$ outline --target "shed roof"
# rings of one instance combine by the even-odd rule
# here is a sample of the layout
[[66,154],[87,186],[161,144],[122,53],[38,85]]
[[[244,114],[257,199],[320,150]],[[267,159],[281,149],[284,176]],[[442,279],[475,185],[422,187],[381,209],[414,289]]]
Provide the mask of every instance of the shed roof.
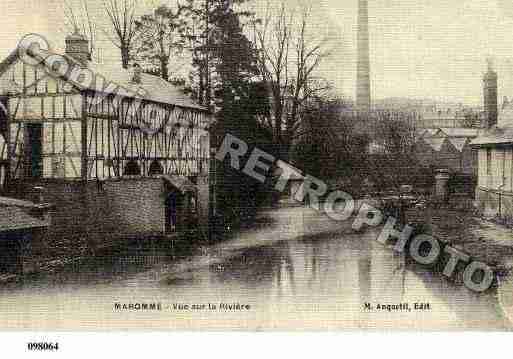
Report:
[[175,175],[162,175],[162,179],[183,193],[192,192],[196,192],[197,188],[189,179],[183,176]]
[[304,180],[305,178],[304,172],[302,170],[295,166],[290,163],[285,162],[279,159],[276,163],[276,167],[274,171],[274,175],[276,176],[280,176],[285,172],[284,169],[285,167],[288,171],[290,176],[289,180]]
[[0,207],[0,232],[28,229],[47,227],[48,223],[33,217],[24,212],[21,208],[15,207]]
[[15,207],[30,208],[34,208],[35,206],[36,205],[32,202],[8,197],[0,197],[0,207]]
[[513,144],[513,127],[495,127],[488,130],[472,141],[471,144],[474,146],[478,146],[498,144]]

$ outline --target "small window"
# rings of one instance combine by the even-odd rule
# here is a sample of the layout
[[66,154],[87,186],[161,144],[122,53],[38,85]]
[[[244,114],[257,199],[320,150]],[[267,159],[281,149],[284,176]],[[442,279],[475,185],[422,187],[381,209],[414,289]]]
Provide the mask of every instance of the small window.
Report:
[[487,154],[486,165],[486,170],[487,175],[491,175],[492,173],[492,149],[488,148],[487,151],[486,156]]
[[127,176],[138,176],[142,173],[141,172],[140,168],[137,162],[133,160],[130,160],[126,165],[124,171],[124,175]]
[[188,176],[188,178],[193,184],[197,185],[198,183],[198,176]]
[[154,160],[150,165],[149,170],[149,175],[151,176],[160,175],[164,173],[163,167],[162,166],[159,161]]

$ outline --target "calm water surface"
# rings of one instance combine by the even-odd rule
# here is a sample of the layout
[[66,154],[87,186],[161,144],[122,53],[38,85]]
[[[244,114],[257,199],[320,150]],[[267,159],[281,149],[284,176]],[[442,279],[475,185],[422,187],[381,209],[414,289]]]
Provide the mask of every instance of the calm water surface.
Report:
[[[329,329],[434,329],[479,330],[510,329],[509,308],[513,308],[513,282],[506,278],[502,281],[502,288],[487,294],[477,294],[436,274],[421,268],[405,266],[404,258],[375,241],[376,233],[354,234],[346,224],[335,223],[309,209],[297,207],[277,209],[264,213],[261,223],[236,235],[231,240],[212,246],[198,246],[193,249],[169,251],[154,245],[142,245],[128,250],[114,257],[91,261],[57,274],[46,275],[0,291],[0,323],[2,328],[107,330],[112,329]],[[162,303],[162,312],[118,311],[113,308],[115,303],[142,303]],[[411,311],[365,311],[364,302],[372,305],[410,303]],[[219,310],[219,303],[249,305],[250,309],[242,311]],[[206,306],[199,310],[176,310],[173,304]],[[413,311],[413,303],[429,303],[431,310]],[[209,304],[218,306],[216,310],[207,309]]]

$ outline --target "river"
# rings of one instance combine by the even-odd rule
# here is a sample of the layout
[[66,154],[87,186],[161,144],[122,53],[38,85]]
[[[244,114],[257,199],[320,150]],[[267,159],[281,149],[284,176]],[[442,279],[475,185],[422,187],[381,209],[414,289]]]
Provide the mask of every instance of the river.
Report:
[[[505,305],[513,307],[513,303],[502,299],[500,289],[481,294],[475,293],[427,269],[406,265],[403,257],[377,242],[375,232],[354,233],[348,223],[337,223],[310,209],[299,207],[266,210],[251,228],[242,230],[224,242],[213,245],[169,250],[164,246],[145,244],[129,248],[104,258],[96,258],[58,273],[42,275],[0,290],[0,327],[4,329],[87,330],[135,329],[168,330],[174,329],[243,330],[418,329],[425,330],[506,330],[512,327]],[[115,309],[119,305],[141,303],[160,303],[161,311]],[[377,305],[395,305],[407,302],[410,310],[376,310]],[[220,303],[241,305],[243,310],[220,309]],[[415,303],[429,304],[428,310],[414,310]],[[364,303],[369,303],[374,309],[367,310]]]

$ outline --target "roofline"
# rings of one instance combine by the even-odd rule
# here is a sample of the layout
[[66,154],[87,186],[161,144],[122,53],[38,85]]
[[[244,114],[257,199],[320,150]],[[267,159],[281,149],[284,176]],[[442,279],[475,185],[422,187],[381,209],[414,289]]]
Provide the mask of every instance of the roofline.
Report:
[[513,145],[513,139],[511,140],[505,140],[502,142],[497,141],[495,142],[489,142],[475,143],[471,143],[469,144],[473,147],[485,147],[492,146],[509,145]]
[[[19,59],[19,51],[17,47],[3,60],[0,63],[0,75],[4,74],[10,65],[12,65],[15,61]],[[152,99],[142,98],[143,100],[148,101],[153,103],[164,104],[172,105],[184,109],[194,109],[209,114],[213,114],[211,110],[207,107],[199,105],[188,106],[165,102],[160,102]],[[59,76],[60,79],[69,83],[81,92],[95,92],[99,93],[110,94],[102,91],[91,90],[91,89],[81,87],[80,85],[75,83],[68,78],[63,77]],[[62,54],[54,52],[55,51],[46,50],[47,57],[52,55],[56,55],[61,56],[68,61],[77,64],[76,60],[66,54]],[[155,77],[163,81],[165,81],[159,77],[150,74],[146,74],[146,75]],[[123,96],[129,98],[138,98],[133,96]],[[45,66],[47,66],[45,60],[41,63]]]
[[[210,114],[212,114],[212,112],[206,107],[198,105],[191,106],[187,106],[178,104],[165,102],[161,102],[151,99],[140,97],[121,95],[122,97],[134,99],[140,99],[140,100],[149,102],[157,104],[161,104],[178,107],[183,109],[190,110],[196,110]],[[117,96],[117,95],[113,93],[109,93],[102,91],[95,90],[86,88],[83,88],[78,90],[82,93],[92,92],[90,93],[99,93],[107,95]]]
[[12,63],[18,59],[19,59],[19,52],[17,48],[16,48],[5,58],[0,62],[0,75],[3,75],[10,65],[12,65]]
[[36,208],[36,204],[30,201],[22,200],[14,198],[8,197],[0,197],[0,207],[9,207],[30,208]]

